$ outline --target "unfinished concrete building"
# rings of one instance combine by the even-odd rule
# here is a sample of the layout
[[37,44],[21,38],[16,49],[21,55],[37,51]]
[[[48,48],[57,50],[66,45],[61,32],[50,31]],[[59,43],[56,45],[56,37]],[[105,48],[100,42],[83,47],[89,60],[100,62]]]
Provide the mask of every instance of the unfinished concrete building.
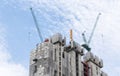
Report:
[[64,39],[60,33],[53,35],[51,38],[47,39],[43,42],[37,45],[35,49],[31,51],[30,60],[30,72],[29,76],[107,76],[107,74],[100,69],[103,67],[103,63],[102,59],[101,59],[94,55],[90,52],[84,53],[84,48],[79,44],[72,39],[71,39],[69,44],[67,46],[66,44],[66,40],[65,36]]

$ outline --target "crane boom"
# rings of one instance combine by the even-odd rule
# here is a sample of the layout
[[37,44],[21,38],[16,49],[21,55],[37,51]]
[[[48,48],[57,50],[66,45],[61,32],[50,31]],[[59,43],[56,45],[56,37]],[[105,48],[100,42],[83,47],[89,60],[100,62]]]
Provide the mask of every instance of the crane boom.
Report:
[[90,43],[92,38],[94,34],[95,29],[97,25],[97,23],[101,14],[100,12],[97,17],[93,28],[90,36],[88,42],[89,45]]
[[39,27],[37,20],[34,13],[32,8],[30,8],[31,12],[32,15],[34,20],[35,24],[39,37],[41,41],[42,43],[43,41],[43,40]]

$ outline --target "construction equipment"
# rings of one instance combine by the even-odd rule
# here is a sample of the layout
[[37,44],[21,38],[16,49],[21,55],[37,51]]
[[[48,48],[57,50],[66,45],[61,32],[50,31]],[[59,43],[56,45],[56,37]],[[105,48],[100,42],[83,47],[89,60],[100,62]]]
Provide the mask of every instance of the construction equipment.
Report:
[[86,44],[82,44],[83,47],[88,51],[92,50],[91,49],[89,46],[90,43],[94,34],[96,26],[97,26],[97,23],[101,14],[100,12],[97,16],[95,23],[90,36],[87,42],[85,35],[85,32],[82,33],[83,39],[85,43]]
[[70,29],[70,40],[73,41],[73,36],[72,29]]
[[41,41],[42,43],[43,41],[43,40],[39,27],[39,25],[35,16],[34,12],[32,8],[30,8],[31,12],[32,15],[34,20],[37,31],[39,35],[39,37]]

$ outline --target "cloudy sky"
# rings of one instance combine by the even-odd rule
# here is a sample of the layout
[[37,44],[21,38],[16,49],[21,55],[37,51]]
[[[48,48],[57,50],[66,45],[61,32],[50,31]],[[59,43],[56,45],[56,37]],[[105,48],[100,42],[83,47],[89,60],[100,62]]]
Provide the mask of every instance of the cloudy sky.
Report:
[[0,76],[4,75],[5,76],[28,76],[29,70],[29,54],[32,49],[36,46],[36,44],[40,42],[34,23],[33,19],[30,12],[29,8],[32,7],[36,15],[38,22],[40,25],[41,32],[44,39],[52,35],[57,32],[61,33],[69,39],[69,29],[73,29],[74,39],[76,41],[80,43],[80,44],[84,43],[81,35],[83,31],[86,31],[86,38],[88,39],[89,37],[97,16],[100,11],[101,15],[97,25],[94,35],[90,44],[92,51],[96,55],[103,59],[104,63],[104,67],[103,70],[110,76],[120,76],[120,58],[119,60],[120,54],[119,56],[120,38],[120,0],[59,0],[61,1],[55,0],[1,0],[0,3]]

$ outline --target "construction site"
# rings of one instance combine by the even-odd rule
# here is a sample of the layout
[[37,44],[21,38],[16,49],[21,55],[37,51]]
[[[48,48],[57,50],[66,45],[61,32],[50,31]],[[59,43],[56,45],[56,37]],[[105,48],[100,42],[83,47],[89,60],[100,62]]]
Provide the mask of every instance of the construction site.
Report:
[[94,33],[95,28],[97,24],[98,19],[101,14],[99,13],[97,17],[92,31],[90,36],[89,40],[86,40],[85,35],[85,33],[82,33],[83,39],[85,43],[86,44],[77,43],[79,42],[74,41],[73,36],[72,28],[70,31],[70,37],[69,44],[66,43],[66,37],[64,37],[59,33],[57,33],[49,38],[48,38],[44,40],[43,39],[41,35],[40,28],[39,30],[38,24],[33,11],[31,7],[31,11],[39,36],[41,40],[41,43],[39,43],[35,46],[37,47],[31,51],[30,56],[29,76],[108,76],[107,73],[106,73],[102,70],[103,66],[103,60],[97,56],[93,53],[91,52],[91,48],[89,46],[91,40]]

